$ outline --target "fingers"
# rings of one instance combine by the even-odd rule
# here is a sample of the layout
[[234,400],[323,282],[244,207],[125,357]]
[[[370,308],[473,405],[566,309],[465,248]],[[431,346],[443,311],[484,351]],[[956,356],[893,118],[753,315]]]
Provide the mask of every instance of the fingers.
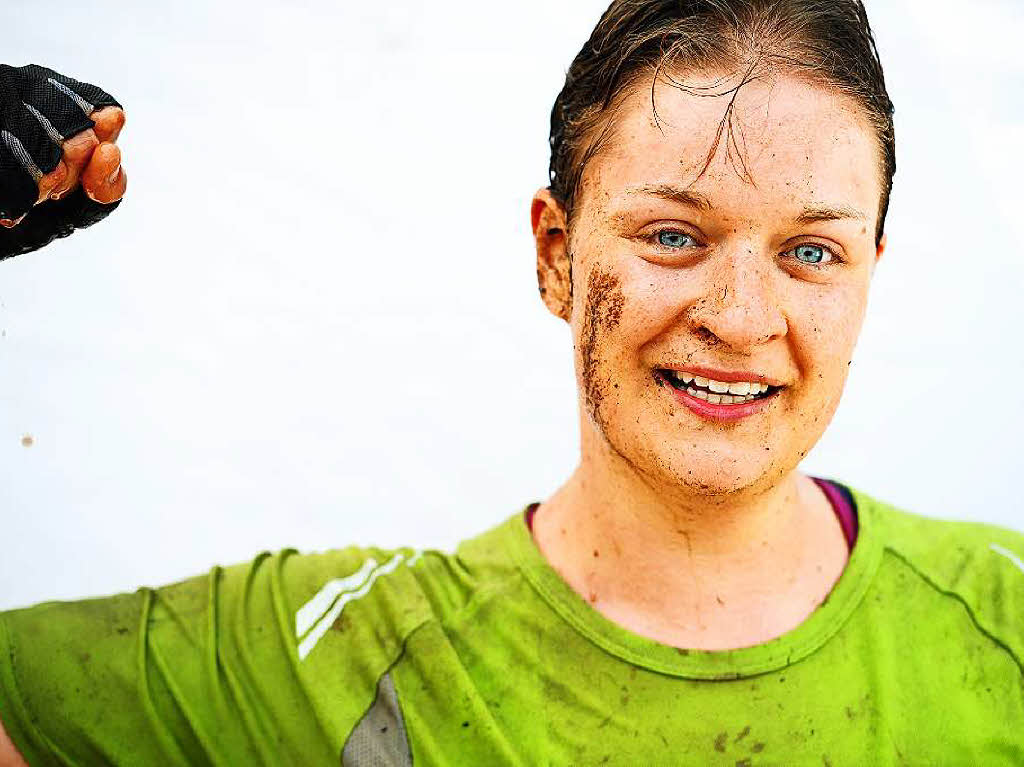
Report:
[[116,143],[125,122],[125,112],[118,107],[110,106],[94,111],[90,116],[95,123],[94,131],[100,143]]
[[90,129],[79,134],[64,142],[63,149],[63,162],[66,168],[64,179],[51,190],[50,197],[54,199],[59,199],[77,186],[82,173],[100,142],[94,130]]
[[51,173],[43,175],[38,182],[39,192],[39,196],[36,204],[40,203],[49,198],[58,187],[65,182],[68,174],[68,167],[62,159]]
[[[66,170],[61,180],[56,183],[50,191],[49,197],[59,199],[77,186],[85,169],[89,164],[97,147],[104,143],[113,144],[118,138],[125,123],[125,113],[118,107],[110,106],[94,111],[90,116],[96,126],[91,130],[86,130],[63,143],[63,163]],[[103,198],[113,192],[105,187],[99,179],[100,171],[95,171],[98,175],[93,180],[95,184],[92,189]],[[119,199],[124,191],[122,187],[114,199]],[[117,163],[120,164],[120,156],[118,152]],[[109,171],[113,172],[115,168],[111,167]],[[104,201],[94,197],[98,201]]]
[[84,190],[91,199],[99,203],[108,204],[121,199],[125,193],[127,182],[126,176],[121,166],[121,151],[114,143],[102,143],[94,151],[88,164],[81,175],[81,183]]
[[[49,199],[61,199],[81,184],[87,195],[96,202],[107,204],[117,201],[124,195],[127,183],[125,172],[120,168],[121,154],[115,144],[125,123],[125,115],[122,109],[116,106],[108,106],[93,111],[89,117],[95,122],[94,128],[83,131],[62,143],[62,158],[53,170],[39,178],[37,204]],[[16,218],[0,218],[0,227],[12,228],[25,219],[23,215]]]

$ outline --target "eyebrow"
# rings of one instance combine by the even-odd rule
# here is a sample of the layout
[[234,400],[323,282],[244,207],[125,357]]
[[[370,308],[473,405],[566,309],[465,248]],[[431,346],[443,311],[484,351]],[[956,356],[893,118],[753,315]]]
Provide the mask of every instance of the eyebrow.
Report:
[[867,216],[859,210],[846,205],[841,205],[836,207],[826,206],[811,206],[805,207],[801,214],[795,219],[797,223],[806,224],[827,221],[851,219],[867,220]]
[[714,208],[707,197],[697,192],[666,184],[659,184],[627,188],[626,194],[633,196],[639,196],[643,195],[654,196],[676,202],[705,211],[710,211]]
[[[628,188],[625,193],[631,196],[653,196],[683,204],[707,212],[715,209],[709,199],[700,193],[667,184],[656,184]],[[831,206],[827,205],[813,205],[805,207],[795,220],[796,223],[805,224],[828,221],[852,219],[867,220],[867,216],[861,211],[848,205]]]

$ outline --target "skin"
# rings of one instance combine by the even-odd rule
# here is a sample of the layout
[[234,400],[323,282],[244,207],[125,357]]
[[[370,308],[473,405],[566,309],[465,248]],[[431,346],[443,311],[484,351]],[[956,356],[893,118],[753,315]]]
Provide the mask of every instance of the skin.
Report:
[[[125,123],[124,111],[116,107],[106,107],[90,114],[96,126],[64,142],[62,159],[55,170],[40,179],[38,204],[62,197],[80,184],[90,198],[101,203],[108,204],[123,198],[128,180],[121,166],[121,154],[116,142]],[[29,767],[13,744],[0,721],[0,767]],[[24,216],[17,220],[0,219],[0,225],[11,229],[23,220]]]
[[27,763],[16,749],[3,727],[2,722],[0,722],[0,767],[28,767]]
[[[581,460],[573,475],[537,512],[533,534],[542,553],[575,591],[609,619],[639,634],[676,647],[719,651],[762,643],[796,627],[825,599],[844,568],[848,549],[830,505],[815,484],[795,469],[822,433],[837,407],[863,319],[873,270],[885,247],[874,240],[882,188],[879,154],[873,130],[850,99],[790,75],[745,84],[735,102],[736,143],[727,155],[725,137],[702,176],[728,98],[702,98],[658,82],[655,95],[660,125],[653,120],[649,80],[638,85],[613,116],[611,140],[586,166],[571,228],[562,207],[545,188],[534,196],[531,213],[541,294],[550,311],[568,322],[573,340],[580,410]],[[691,366],[749,373],[785,385],[767,409],[734,423],[716,423],[695,415],[654,379],[654,369]],[[834,261],[815,267],[796,260],[794,247],[811,244],[832,252]],[[825,207],[855,214],[841,220],[799,221],[806,209]],[[668,187],[704,196],[709,208],[651,193]],[[729,72],[707,72],[686,78],[691,84],[711,83]],[[660,229],[674,233],[670,248],[657,240]]]
[[[125,123],[125,113],[118,107],[106,107],[93,112],[90,116],[96,124],[94,128],[80,133],[64,142],[62,159],[54,170],[40,178],[37,205],[48,200],[61,198],[80,184],[90,198],[100,203],[109,204],[122,198],[126,190],[127,178],[121,166],[121,154],[116,142]],[[11,228],[24,220],[23,216],[16,220],[0,219],[0,226]]]

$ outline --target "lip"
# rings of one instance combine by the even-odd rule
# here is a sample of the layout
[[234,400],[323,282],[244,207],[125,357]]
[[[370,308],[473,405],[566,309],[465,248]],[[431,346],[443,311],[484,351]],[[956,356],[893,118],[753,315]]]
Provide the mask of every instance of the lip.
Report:
[[[764,410],[776,399],[780,390],[775,391],[767,396],[747,403],[726,405],[711,403],[693,396],[682,390],[677,389],[667,381],[660,371],[656,371],[655,376],[660,388],[664,389],[678,401],[699,417],[718,423],[734,423]],[[759,381],[775,386],[769,379],[745,378],[716,378],[715,380],[726,382],[751,381]],[[701,373],[693,374],[709,378],[714,376]],[[684,372],[693,373],[695,369],[687,368]],[[717,371],[714,375],[723,375],[722,371]]]

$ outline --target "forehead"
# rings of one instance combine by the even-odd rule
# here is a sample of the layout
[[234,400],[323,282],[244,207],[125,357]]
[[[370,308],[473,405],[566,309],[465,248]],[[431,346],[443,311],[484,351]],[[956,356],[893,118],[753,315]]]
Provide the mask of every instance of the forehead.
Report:
[[[585,205],[588,199],[603,205],[623,200],[629,189],[660,184],[681,186],[706,196],[713,205],[739,218],[764,216],[774,210],[824,202],[876,212],[882,190],[880,156],[874,131],[850,96],[792,77],[750,81],[733,94],[718,95],[736,85],[719,75],[694,77],[676,78],[688,86],[687,90],[659,80],[652,92],[650,80],[641,80],[614,109],[607,139],[585,168],[580,203]],[[714,89],[698,90],[716,81],[720,84]]]

